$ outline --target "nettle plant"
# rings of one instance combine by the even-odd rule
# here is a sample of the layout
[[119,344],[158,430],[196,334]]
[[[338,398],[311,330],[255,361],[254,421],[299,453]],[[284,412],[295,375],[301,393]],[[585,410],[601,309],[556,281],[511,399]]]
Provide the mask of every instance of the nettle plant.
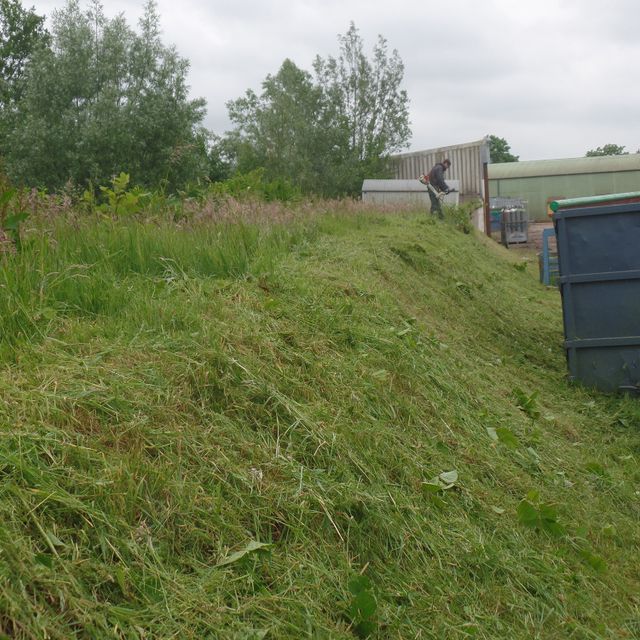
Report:
[[378,607],[378,603],[373,591],[373,587],[369,577],[360,575],[350,580],[348,587],[352,597],[348,609],[348,618],[351,624],[351,629],[354,635],[360,638],[367,638],[376,630],[377,626],[376,614]]
[[3,244],[11,243],[8,251],[0,246],[0,253],[5,252],[13,252],[21,249],[21,240],[20,229],[22,224],[30,215],[25,211],[22,201],[21,194],[17,189],[4,186],[0,193],[0,243]]
[[122,172],[118,176],[114,176],[111,181],[111,186],[100,186],[100,191],[103,196],[104,201],[98,205],[93,189],[89,188],[83,193],[83,200],[90,210],[96,210],[106,213],[116,215],[132,215],[136,213],[147,204],[151,198],[151,194],[140,187],[134,187],[129,190],[130,178],[130,174]]

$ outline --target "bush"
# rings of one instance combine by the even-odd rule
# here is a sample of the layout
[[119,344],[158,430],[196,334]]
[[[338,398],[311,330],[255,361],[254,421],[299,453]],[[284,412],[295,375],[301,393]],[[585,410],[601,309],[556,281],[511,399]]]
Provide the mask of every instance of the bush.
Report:
[[288,202],[300,200],[302,196],[301,191],[289,181],[285,179],[278,179],[270,181],[265,180],[264,176],[265,170],[261,168],[242,174],[237,174],[229,179],[211,184],[211,194],[228,196],[240,199],[247,198],[256,198],[267,202],[278,201]]

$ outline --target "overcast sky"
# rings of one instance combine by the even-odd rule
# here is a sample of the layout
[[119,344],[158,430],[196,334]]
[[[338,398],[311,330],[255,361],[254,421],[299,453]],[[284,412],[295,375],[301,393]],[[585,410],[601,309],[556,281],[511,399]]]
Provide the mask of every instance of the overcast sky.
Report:
[[[451,0],[442,3],[431,0],[244,0],[157,0],[165,44],[173,44],[191,64],[189,80],[193,97],[205,97],[208,107],[206,125],[219,135],[230,128],[225,104],[251,88],[258,92],[266,75],[276,73],[286,57],[310,72],[314,56],[338,56],[338,35],[346,33],[352,20],[361,33],[368,56],[379,34],[386,38],[390,50],[397,49],[405,66],[404,86],[410,99],[411,151],[472,141],[492,133],[506,139],[521,160],[584,156],[587,150],[613,142],[634,153],[640,146],[640,2],[633,0]],[[135,25],[142,11],[143,0],[103,0],[106,15],[124,14],[130,24]],[[23,0],[23,5],[49,17],[65,0]]]

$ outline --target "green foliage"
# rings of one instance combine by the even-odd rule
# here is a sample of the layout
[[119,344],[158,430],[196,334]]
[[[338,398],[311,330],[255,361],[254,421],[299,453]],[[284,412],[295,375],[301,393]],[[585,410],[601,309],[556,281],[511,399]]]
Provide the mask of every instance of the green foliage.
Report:
[[601,573],[607,570],[607,566],[606,561],[600,556],[593,553],[589,548],[584,548],[579,550],[580,556],[584,559],[587,564],[597,572]]
[[363,575],[360,575],[350,580],[348,587],[352,597],[348,611],[348,615],[351,622],[354,634],[360,638],[367,638],[376,630],[376,614],[378,606],[376,598],[372,591],[372,584],[369,578]]
[[[20,232],[22,223],[28,219],[29,213],[25,209],[22,200],[22,195],[17,189],[10,187],[6,181],[0,181],[0,230],[13,244],[16,250],[20,250],[22,246],[21,236]],[[0,255],[7,250],[0,245]]]
[[630,153],[625,151],[625,147],[611,143],[586,152],[585,157],[611,156],[620,155],[627,155]]
[[521,500],[517,508],[517,514],[519,522],[526,527],[547,533],[554,538],[564,538],[574,549],[582,560],[599,574],[607,570],[607,563],[602,557],[593,552],[584,536],[586,531],[584,527],[578,528],[578,535],[570,540],[566,527],[558,522],[558,516],[556,506],[550,503],[540,501],[539,491],[529,491],[525,499]]
[[130,28],[122,16],[107,19],[97,1],[85,12],[76,0],[69,0],[64,9],[54,12],[51,47],[37,50],[25,70],[26,78],[23,97],[16,106],[17,114],[15,127],[8,137],[6,154],[7,170],[14,179],[32,186],[43,186],[51,190],[61,189],[69,180],[76,185],[105,184],[114,175],[127,170],[139,184],[156,186],[164,182],[173,188],[208,172],[208,137],[200,126],[204,113],[204,101],[189,99],[186,81],[188,62],[160,41],[159,18],[153,0],[147,2],[138,34]]
[[560,537],[566,534],[564,526],[558,522],[557,511],[555,505],[541,501],[538,492],[532,491],[527,494],[527,497],[518,504],[517,511],[518,520],[526,527],[545,532],[554,537]]
[[455,469],[447,472],[443,472],[432,478],[428,481],[422,483],[422,488],[424,496],[428,503],[432,504],[440,509],[444,509],[446,505],[444,497],[445,492],[455,487],[458,481],[458,473]]
[[[567,382],[559,292],[540,286],[535,273],[515,271],[513,254],[478,234],[454,233],[449,225],[426,222],[424,213],[385,212],[355,202],[282,207],[233,200],[226,219],[221,198],[202,219],[187,215],[175,224],[172,210],[127,216],[32,210],[21,251],[0,267],[0,633],[13,638],[307,638],[348,640],[362,621],[371,640],[498,638],[623,638],[636,636],[639,536],[637,504],[639,407],[636,399],[603,395]],[[538,389],[545,417],[534,422],[515,403],[512,388]],[[362,573],[368,578],[349,591],[349,579]]]
[[486,429],[489,437],[496,442],[499,442],[512,449],[516,449],[521,445],[516,435],[507,427],[490,427]]
[[265,176],[266,172],[262,167],[244,174],[238,173],[229,179],[211,184],[207,192],[216,195],[222,195],[242,199],[256,199],[268,202],[276,201],[285,202],[294,202],[301,198],[300,190],[292,185],[288,180],[276,178],[268,181]]
[[458,473],[455,469],[450,471],[441,473],[437,476],[430,480],[430,484],[439,486],[442,490],[446,490],[450,489],[454,487],[458,481]]
[[[106,202],[98,207],[99,210],[116,215],[130,215],[139,211],[145,202],[149,201],[151,194],[143,191],[139,186],[129,190],[130,175],[123,172],[111,180],[112,187],[100,186],[100,190],[106,199]],[[85,192],[85,199],[89,202],[88,192]]]
[[261,551],[267,551],[272,545],[267,543],[263,543],[253,540],[251,540],[244,548],[231,554],[218,562],[217,567],[227,566],[243,560],[245,558],[251,554]]
[[528,395],[525,392],[518,388],[514,388],[513,392],[518,404],[518,408],[531,418],[531,420],[537,420],[540,416],[540,412],[537,406],[537,399],[539,395],[539,391],[535,391]]
[[338,58],[330,56],[324,59],[317,55],[314,66],[318,85],[322,90],[324,105],[335,135],[334,148],[340,160],[332,179],[337,180],[340,173],[345,174],[344,191],[351,193],[359,192],[363,178],[387,177],[389,171],[386,159],[389,154],[398,151],[407,146],[411,133],[409,125],[407,92],[401,88],[404,72],[404,65],[396,49],[389,56],[386,39],[379,35],[370,60],[365,54],[363,41],[353,21],[346,34],[339,37],[340,51]]
[[209,135],[207,177],[212,182],[216,182],[225,180],[229,178],[233,172],[233,149],[229,139],[224,137],[220,137],[212,133]]
[[266,76],[260,95],[249,89],[243,97],[228,103],[229,115],[236,127],[225,140],[225,153],[232,157],[238,171],[244,174],[263,166],[268,180],[285,179],[305,192],[331,196],[360,193],[363,177],[387,177],[389,173],[387,158],[389,154],[406,146],[410,133],[408,121],[408,99],[405,91],[400,89],[404,72],[402,62],[396,50],[389,56],[385,39],[379,37],[371,61],[364,53],[363,41],[352,23],[348,33],[340,38],[340,54],[338,58],[316,58],[314,63],[315,77],[286,59],[277,74]]
[[311,76],[289,60],[285,60],[277,74],[266,77],[260,97],[249,89],[244,97],[228,103],[229,117],[236,125],[236,130],[230,135],[227,144],[235,150],[236,169],[241,173],[248,173],[258,168],[264,168],[268,181],[277,179],[290,181],[307,191],[312,191],[318,178],[314,169],[319,154],[326,153],[321,147],[324,143],[327,133],[320,118],[320,91],[312,85]]
[[519,160],[519,156],[514,155],[511,153],[510,146],[504,138],[501,138],[494,135],[489,135],[490,151],[490,159],[492,163],[496,163],[515,162]]
[[22,92],[22,83],[25,66],[37,48],[47,43],[47,34],[44,28],[44,18],[36,14],[33,10],[25,10],[19,0],[0,0],[0,149],[4,148],[4,137],[13,120],[13,112]]
[[585,469],[591,473],[597,476],[602,477],[606,477],[607,473],[603,465],[595,461],[591,461],[585,464]]
[[467,234],[472,233],[474,228],[472,222],[472,214],[482,205],[482,201],[470,201],[457,206],[446,206],[444,209],[444,214],[445,220],[454,225],[457,230]]

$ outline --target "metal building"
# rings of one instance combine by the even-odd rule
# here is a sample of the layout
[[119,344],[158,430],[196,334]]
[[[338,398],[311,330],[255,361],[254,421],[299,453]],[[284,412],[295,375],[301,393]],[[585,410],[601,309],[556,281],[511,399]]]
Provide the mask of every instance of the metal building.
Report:
[[483,164],[489,162],[489,139],[486,137],[480,140],[468,143],[400,154],[391,156],[396,178],[404,180],[415,180],[421,173],[428,173],[436,163],[448,158],[452,163],[446,174],[446,180],[458,180],[460,185],[460,202],[464,202],[479,199],[484,201],[484,179]]
[[[388,205],[403,204],[415,204],[422,208],[430,208],[430,200],[427,188],[416,179],[410,180],[394,180],[364,179],[362,189],[362,201],[368,203]],[[444,199],[444,203],[455,206],[459,204],[459,181],[446,178],[446,182],[455,192],[447,194]]]
[[584,197],[636,191],[640,191],[640,154],[532,161],[492,164],[488,164],[489,186],[490,197],[515,197],[527,200],[530,220],[548,220],[549,206],[552,201],[578,197]]

